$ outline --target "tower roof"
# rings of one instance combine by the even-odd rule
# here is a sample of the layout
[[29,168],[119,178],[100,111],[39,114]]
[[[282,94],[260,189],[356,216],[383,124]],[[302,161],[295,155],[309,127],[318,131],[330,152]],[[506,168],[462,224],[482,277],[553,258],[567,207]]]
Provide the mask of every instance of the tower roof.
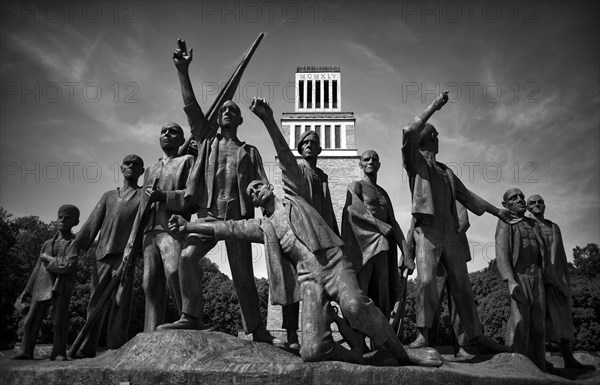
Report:
[[304,65],[306,66],[298,66],[296,72],[299,73],[322,72],[340,72],[340,66],[310,66]]

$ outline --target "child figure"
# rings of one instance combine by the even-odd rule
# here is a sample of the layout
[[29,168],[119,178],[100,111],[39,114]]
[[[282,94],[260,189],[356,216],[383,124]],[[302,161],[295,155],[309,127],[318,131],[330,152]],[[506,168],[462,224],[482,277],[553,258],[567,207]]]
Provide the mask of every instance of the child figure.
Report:
[[73,205],[67,204],[61,206],[58,211],[58,233],[52,238],[46,241],[42,246],[39,259],[29,279],[27,286],[17,300],[16,305],[26,301],[27,296],[31,296],[31,306],[23,324],[23,339],[18,352],[11,359],[33,359],[34,348],[41,323],[47,308],[52,303],[54,310],[54,342],[50,360],[67,361],[67,352],[66,348],[68,334],[69,304],[76,277],[76,268],[78,252],[71,229],[79,223],[79,209]]

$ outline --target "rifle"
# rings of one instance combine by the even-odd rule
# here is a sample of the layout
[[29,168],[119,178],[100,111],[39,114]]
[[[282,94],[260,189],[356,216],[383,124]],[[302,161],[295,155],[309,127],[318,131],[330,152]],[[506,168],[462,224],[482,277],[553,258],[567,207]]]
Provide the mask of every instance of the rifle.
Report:
[[[217,120],[220,107],[226,100],[232,100],[239,84],[241,78],[246,67],[253,55],[264,36],[264,33],[260,33],[245,55],[232,75],[224,87],[219,92],[215,100],[205,115],[209,125],[211,134],[210,136],[214,135],[218,129]],[[194,138],[190,135],[184,144],[179,149],[179,155],[183,155],[187,153],[191,140]]]
[[[141,211],[141,215],[136,216],[128,242],[123,255],[123,260],[113,275],[111,280],[102,294],[96,306],[92,309],[87,317],[84,325],[72,345],[69,351],[70,356],[75,355],[86,337],[99,320],[102,311],[110,300],[116,290],[118,291],[116,300],[118,305],[120,302],[120,296],[128,287],[123,288],[126,285],[133,285],[133,279],[126,280],[122,278],[129,276],[135,263],[135,252],[141,248],[142,243],[144,226],[147,222],[151,212],[152,203],[145,200]],[[156,190],[159,180],[158,176],[153,182],[152,189]]]
[[408,269],[400,269],[400,287],[398,295],[397,300],[392,311],[392,316],[390,322],[390,324],[396,333],[396,335],[401,339],[404,325],[404,320],[406,309],[407,286],[408,276]]

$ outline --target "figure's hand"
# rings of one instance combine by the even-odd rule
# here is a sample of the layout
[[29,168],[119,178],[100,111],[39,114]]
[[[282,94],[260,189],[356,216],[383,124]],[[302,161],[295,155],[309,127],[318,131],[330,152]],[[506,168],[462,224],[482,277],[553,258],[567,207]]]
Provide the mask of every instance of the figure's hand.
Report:
[[162,202],[166,201],[166,193],[161,190],[157,188],[153,189],[149,187],[145,191],[145,195],[148,200],[148,203],[159,202],[163,201]]
[[436,110],[440,110],[448,101],[449,99],[448,95],[448,91],[444,91],[441,95],[437,97],[435,101],[434,100]]
[[177,235],[186,233],[187,231],[187,227],[188,221],[179,215],[178,215],[173,214],[170,219],[168,223],[169,231]]
[[273,117],[273,112],[267,101],[263,98],[258,98],[254,97],[249,107],[250,110],[262,120],[264,121]]
[[54,259],[55,258],[45,253],[43,253],[40,255],[40,259],[44,262],[51,263]]
[[525,304],[527,303],[527,301],[524,293],[520,285],[516,282],[509,282],[508,287],[511,298],[520,303]]
[[500,219],[504,222],[509,224],[513,224],[518,223],[521,219],[513,215],[509,210],[505,209],[499,209],[497,217]]
[[178,39],[178,48],[174,51],[173,56],[173,60],[176,67],[178,71],[183,73],[187,73],[189,65],[193,58],[193,49],[190,49],[188,53],[185,41],[186,40]]

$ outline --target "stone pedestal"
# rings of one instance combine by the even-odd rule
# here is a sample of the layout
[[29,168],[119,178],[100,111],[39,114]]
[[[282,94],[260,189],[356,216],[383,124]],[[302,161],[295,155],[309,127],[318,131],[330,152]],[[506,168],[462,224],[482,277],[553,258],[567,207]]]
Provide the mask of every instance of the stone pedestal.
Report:
[[[194,331],[166,331],[139,334],[118,350],[110,350],[95,358],[63,362],[50,361],[46,358],[29,361],[15,361],[0,357],[0,383],[8,385],[47,384],[83,384],[87,385],[124,384],[164,384],[168,385],[185,384],[306,384],[340,385],[357,384],[474,384],[505,384],[509,385],[526,384],[572,384],[572,381],[542,372],[525,357],[518,354],[501,354],[494,356],[480,356],[468,362],[445,362],[441,368],[427,368],[412,366],[396,367],[364,366],[338,362],[305,363],[296,355],[264,343],[256,343],[218,332]],[[587,372],[575,377],[580,384],[600,384],[600,372]]]

